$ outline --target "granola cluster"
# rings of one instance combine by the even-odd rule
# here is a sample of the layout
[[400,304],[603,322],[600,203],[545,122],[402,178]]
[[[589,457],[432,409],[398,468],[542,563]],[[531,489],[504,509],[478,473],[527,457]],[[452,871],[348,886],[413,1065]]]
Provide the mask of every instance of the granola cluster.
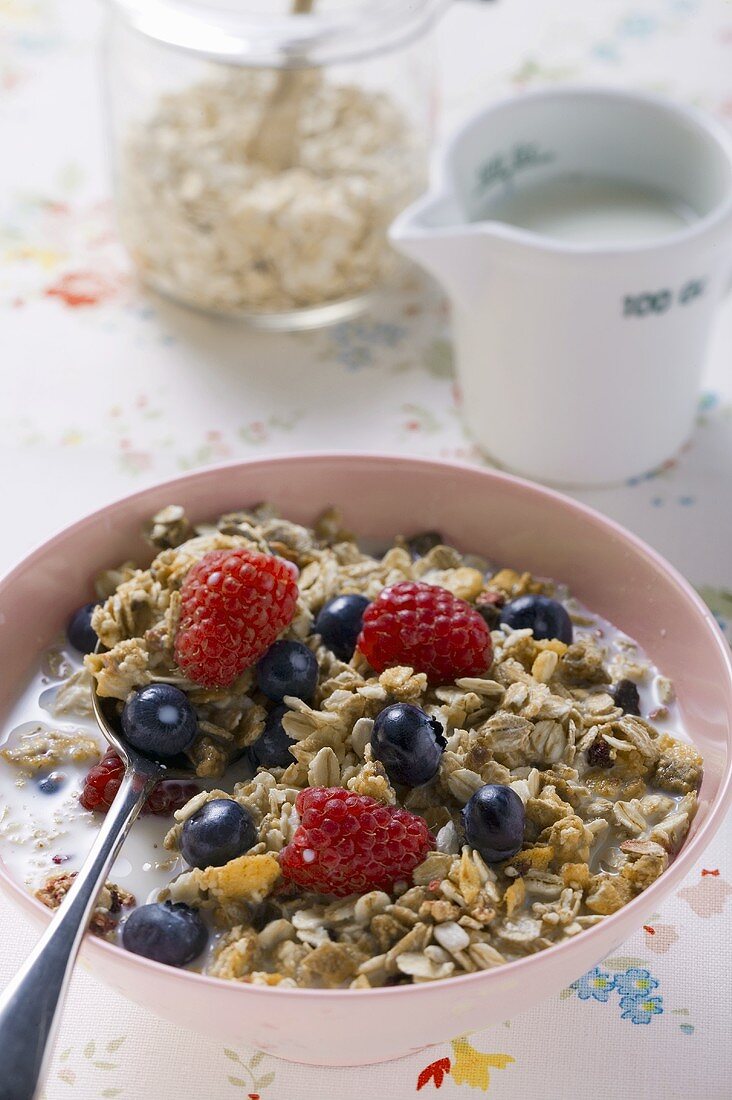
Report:
[[[47,729],[39,725],[27,730],[20,735],[16,742],[3,748],[0,754],[6,761],[24,771],[33,773],[57,767],[66,763],[83,763],[96,760],[99,754],[97,742],[91,737],[78,733],[69,733],[59,730]],[[90,695],[87,687],[86,696]]]
[[[284,637],[307,643],[317,657],[320,679],[311,705],[288,696],[283,726],[292,741],[290,766],[257,770],[251,777],[202,792],[176,813],[165,847],[178,853],[183,823],[211,799],[233,799],[247,809],[259,832],[254,848],[223,866],[184,870],[159,895],[201,909],[219,934],[205,968],[215,976],[268,985],[365,988],[438,979],[493,967],[574,936],[632,900],[664,871],[683,841],[696,809],[702,762],[695,749],[617,704],[614,686],[621,678],[643,683],[656,675],[657,696],[672,703],[672,687],[656,674],[630,639],[606,629],[566,598],[575,626],[574,642],[534,638],[532,631],[498,624],[503,602],[528,593],[562,596],[551,583],[462,554],[433,535],[395,542],[383,555],[369,555],[343,530],[337,514],[329,510],[309,529],[278,518],[266,507],[222,516],[215,526],[193,528],[180,508],[171,506],[154,517],[148,535],[159,553],[145,570],[127,564],[99,579],[100,604],[92,623],[107,651],[85,659],[99,694],[123,702],[133,690],[160,679],[184,689],[195,708],[200,730],[189,754],[199,777],[222,780],[226,769],[263,731],[267,705],[249,670],[227,689],[203,689],[187,681],[174,664],[173,648],[183,580],[190,566],[209,550],[245,546],[286,557],[300,569],[298,610]],[[337,659],[310,630],[322,604],[341,593],[358,593],[372,599],[385,587],[409,580],[440,585],[477,608],[492,628],[494,663],[486,674],[435,687],[410,667],[396,666],[376,675],[358,650],[348,663]],[[301,892],[283,879],[277,856],[298,829],[297,796],[306,787],[340,787],[423,816],[435,838],[435,846],[407,884],[336,900]],[[382,709],[396,701],[416,704],[441,724],[447,742],[436,778],[421,787],[396,789],[370,747],[373,722]],[[524,846],[513,858],[491,866],[463,840],[460,814],[470,797],[487,783],[510,786],[525,806]]]
[[[89,926],[91,932],[100,937],[111,941],[115,939],[118,923],[124,911],[132,909],[136,904],[135,896],[112,882],[107,882],[101,889],[91,916]],[[48,908],[55,910],[60,906],[73,884],[76,877],[76,872],[60,872],[50,877],[33,895]]]

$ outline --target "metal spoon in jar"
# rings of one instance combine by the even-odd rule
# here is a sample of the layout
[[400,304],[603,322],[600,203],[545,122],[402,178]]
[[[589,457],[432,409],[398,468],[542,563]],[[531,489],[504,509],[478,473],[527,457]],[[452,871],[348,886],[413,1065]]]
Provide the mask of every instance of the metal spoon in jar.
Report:
[[106,739],[124,761],[125,772],[115,799],[105,817],[95,841],[61,906],[28,959],[0,996],[0,1050],[2,1057],[2,1074],[0,1078],[0,1100],[33,1100],[46,1068],[59,1012],[79,948],[98,895],[107,878],[111,866],[154,786],[163,778],[191,778],[193,771],[182,756],[173,758],[172,764],[163,763],[136,750],[123,738],[106,711],[105,703],[92,686],[92,701],[95,718]]
[[[295,161],[304,74],[307,70],[285,69],[278,74],[273,91],[259,124],[248,145],[247,154],[250,160],[265,166],[274,172],[281,172],[292,167]],[[292,0],[290,12],[294,15],[306,15],[312,12],[316,0]]]

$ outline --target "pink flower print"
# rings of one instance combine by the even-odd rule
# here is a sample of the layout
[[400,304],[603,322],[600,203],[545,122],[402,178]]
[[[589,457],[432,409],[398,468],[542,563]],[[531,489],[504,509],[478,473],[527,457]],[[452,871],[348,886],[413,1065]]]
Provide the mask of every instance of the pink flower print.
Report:
[[0,84],[5,91],[11,91],[19,84],[23,78],[20,71],[8,68],[4,70],[0,79]]
[[153,463],[152,453],[147,452],[136,449],[129,439],[121,439],[119,443],[120,451],[120,465],[127,472],[131,474],[138,474],[144,472],[152,467]]
[[698,884],[680,890],[678,896],[685,900],[699,917],[706,918],[721,914],[724,910],[728,898],[732,893],[732,886],[727,881],[710,871],[702,871],[702,875]]
[[263,421],[252,421],[248,427],[248,432],[250,440],[255,443],[264,442],[267,440],[267,427]]
[[645,942],[648,949],[657,954],[666,954],[680,938],[675,925],[654,923],[653,925],[643,925],[645,934],[646,932]]

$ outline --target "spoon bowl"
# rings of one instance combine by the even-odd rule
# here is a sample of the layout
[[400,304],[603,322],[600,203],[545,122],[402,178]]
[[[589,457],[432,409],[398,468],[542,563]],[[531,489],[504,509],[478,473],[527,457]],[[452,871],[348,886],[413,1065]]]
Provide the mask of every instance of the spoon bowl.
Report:
[[[122,759],[126,768],[147,775],[155,775],[158,780],[169,779],[190,779],[195,777],[196,773],[191,763],[184,754],[178,754],[163,761],[135,748],[124,738],[111,714],[115,700],[100,697],[97,692],[95,681],[92,680],[91,695],[94,717],[106,740]],[[99,644],[95,652],[101,652]]]

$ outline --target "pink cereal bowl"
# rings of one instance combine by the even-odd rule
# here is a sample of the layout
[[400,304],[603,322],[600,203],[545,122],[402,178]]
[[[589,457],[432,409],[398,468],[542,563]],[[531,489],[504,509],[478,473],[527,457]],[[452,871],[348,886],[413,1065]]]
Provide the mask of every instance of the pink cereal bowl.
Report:
[[[321,1065],[359,1065],[388,1060],[496,1023],[552,996],[623,943],[681,882],[720,825],[731,801],[732,671],[731,653],[711,614],[684,579],[649,547],[613,522],[559,494],[503,474],[468,466],[400,457],[356,454],[310,454],[284,456],[210,468],[137,492],[90,515],[50,539],[0,583],[0,718],[4,717],[44,648],[63,626],[71,610],[87,599],[91,580],[99,569],[128,558],[144,561],[150,555],[138,533],[144,520],[166,503],[181,503],[195,521],[263,500],[273,501],[287,518],[306,523],[327,503],[341,507],[347,525],[363,538],[384,538],[436,527],[455,545],[570,584],[574,595],[637,639],[656,664],[674,680],[686,726],[706,761],[699,810],[684,847],[667,872],[627,906],[572,940],[496,969],[427,984],[362,991],[279,990],[233,983],[165,967],[88,936],[81,953],[87,967],[130,999],[179,1024],[232,1042],[238,1040],[288,1060]],[[0,887],[32,918],[42,925],[50,916],[5,870],[0,847]]]

